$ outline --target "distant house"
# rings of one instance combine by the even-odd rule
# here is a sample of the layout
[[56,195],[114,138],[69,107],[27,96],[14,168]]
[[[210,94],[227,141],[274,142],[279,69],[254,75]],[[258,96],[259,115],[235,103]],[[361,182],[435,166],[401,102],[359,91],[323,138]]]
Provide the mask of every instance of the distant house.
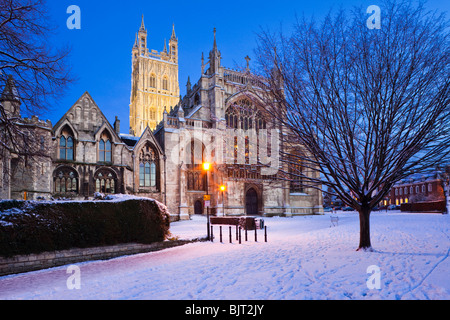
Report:
[[444,191],[442,181],[439,177],[437,172],[429,175],[417,174],[403,180],[393,186],[388,196],[383,202],[382,206],[391,205],[400,205],[404,203],[433,202],[432,201],[446,200],[445,199]]

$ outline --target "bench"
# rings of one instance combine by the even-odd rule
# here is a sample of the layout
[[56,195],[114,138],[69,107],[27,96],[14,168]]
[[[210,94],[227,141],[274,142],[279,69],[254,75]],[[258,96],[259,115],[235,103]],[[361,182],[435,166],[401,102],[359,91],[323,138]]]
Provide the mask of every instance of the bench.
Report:
[[253,217],[249,217],[243,216],[245,217],[210,217],[210,221],[211,225],[228,225],[239,226],[243,229],[249,230],[262,229],[264,228],[264,220],[260,218]]
[[339,217],[337,216],[330,216],[330,218],[332,226],[336,226],[338,225]]

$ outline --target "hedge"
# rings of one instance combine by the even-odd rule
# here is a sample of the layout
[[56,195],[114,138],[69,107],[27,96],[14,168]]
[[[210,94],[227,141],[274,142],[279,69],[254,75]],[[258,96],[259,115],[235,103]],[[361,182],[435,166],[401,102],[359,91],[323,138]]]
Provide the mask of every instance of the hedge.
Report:
[[446,201],[435,201],[431,202],[425,202],[411,203],[407,203],[401,204],[400,209],[401,211],[414,212],[446,212]]
[[124,243],[138,243],[147,244],[164,240],[169,233],[169,215],[164,206],[151,199],[132,199],[120,201],[89,201],[41,202],[19,201],[0,201],[0,256],[8,257],[13,255],[37,253],[75,248],[85,248],[119,244]]

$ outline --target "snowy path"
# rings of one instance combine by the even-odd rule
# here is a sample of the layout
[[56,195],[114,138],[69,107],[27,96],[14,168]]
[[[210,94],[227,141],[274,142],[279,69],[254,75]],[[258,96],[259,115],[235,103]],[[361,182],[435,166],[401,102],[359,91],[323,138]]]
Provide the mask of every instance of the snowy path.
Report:
[[[249,241],[240,245],[233,239],[234,243],[195,243],[161,251],[118,258],[107,261],[96,261],[77,264],[81,271],[81,290],[69,290],[66,285],[66,266],[18,275],[0,277],[0,299],[244,299],[450,299],[450,260],[448,256],[450,248],[450,219],[449,215],[427,214],[373,213],[371,218],[372,240],[376,252],[356,252],[359,236],[358,215],[351,213],[340,213],[339,226],[330,228],[330,215],[287,218],[264,218],[269,230],[269,242],[264,244],[261,230],[256,244],[253,240],[253,234],[249,234]],[[207,223],[203,217],[196,217],[191,221],[172,223],[171,232],[181,238],[194,238],[204,235]],[[366,282],[369,277],[367,267],[377,265],[381,271],[381,286],[379,290],[367,288]],[[228,230],[224,231],[224,241],[228,241]],[[218,236],[218,228],[214,235]]]

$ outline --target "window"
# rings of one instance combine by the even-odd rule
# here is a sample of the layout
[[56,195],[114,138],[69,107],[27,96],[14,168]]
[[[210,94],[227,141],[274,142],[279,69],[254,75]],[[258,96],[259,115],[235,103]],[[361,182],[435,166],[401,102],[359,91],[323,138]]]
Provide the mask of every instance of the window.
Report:
[[103,193],[112,194],[116,193],[117,177],[114,171],[109,169],[103,168],[104,169],[100,169],[95,173],[94,177],[95,183],[95,191]]
[[155,88],[156,88],[156,77],[153,73],[150,77],[150,87]]
[[291,156],[289,160],[290,183],[290,192],[293,193],[303,193],[304,191],[304,185],[303,181],[304,177],[304,169],[302,165],[302,162],[300,158],[295,156]]
[[195,191],[204,191],[206,185],[205,181],[206,177],[205,173],[202,167],[202,163],[204,162],[204,158],[205,148],[204,144],[196,140],[192,139],[188,144],[186,148],[186,159],[188,170],[186,175],[188,190]]
[[426,188],[425,185],[422,185],[422,192],[424,193]]
[[66,138],[65,136],[61,136],[60,141],[60,159],[67,160],[74,160],[74,145],[73,138],[70,136]]
[[53,176],[54,188],[54,192],[58,194],[71,193],[78,193],[78,175],[76,171],[72,168],[66,167],[62,167],[54,171]]
[[204,191],[205,189],[205,181],[204,181],[206,177],[205,174],[200,171],[188,171],[187,174],[187,182],[188,190],[195,191]]
[[419,186],[416,186],[416,194],[420,193],[419,192]]
[[145,187],[158,188],[159,180],[158,173],[159,175],[159,158],[154,148],[148,143],[144,147],[139,154],[139,187]]
[[163,80],[162,85],[162,89],[164,90],[168,90],[168,79],[165,77]]
[[432,184],[428,184],[428,192],[432,192]]
[[111,139],[107,132],[104,132],[101,136],[99,143],[99,162],[112,162],[112,146]]

